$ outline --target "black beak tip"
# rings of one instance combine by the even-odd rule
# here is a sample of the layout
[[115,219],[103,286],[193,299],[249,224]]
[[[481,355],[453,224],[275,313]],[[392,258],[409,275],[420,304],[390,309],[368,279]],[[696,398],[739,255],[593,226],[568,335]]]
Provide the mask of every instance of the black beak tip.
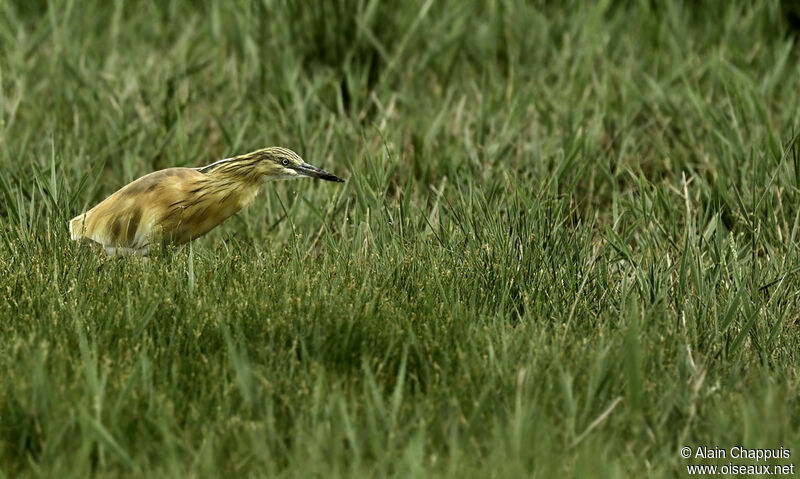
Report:
[[345,181],[344,180],[334,175],[327,173],[329,174],[320,175],[320,179],[328,181],[343,183]]

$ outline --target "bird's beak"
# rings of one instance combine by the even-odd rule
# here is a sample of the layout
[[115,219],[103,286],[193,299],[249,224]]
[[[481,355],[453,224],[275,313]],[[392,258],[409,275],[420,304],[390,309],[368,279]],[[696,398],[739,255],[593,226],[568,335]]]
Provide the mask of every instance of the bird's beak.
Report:
[[289,167],[295,170],[302,175],[314,178],[318,178],[324,180],[336,182],[344,182],[344,180],[320,168],[314,166],[307,163],[301,163],[303,164],[291,166]]

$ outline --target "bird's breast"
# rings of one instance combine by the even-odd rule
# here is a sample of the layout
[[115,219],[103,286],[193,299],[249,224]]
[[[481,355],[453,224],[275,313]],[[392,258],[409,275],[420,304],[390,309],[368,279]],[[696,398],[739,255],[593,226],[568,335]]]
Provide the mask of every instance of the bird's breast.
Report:
[[193,189],[194,193],[188,191],[184,198],[188,200],[183,200],[171,205],[169,213],[162,222],[162,234],[165,240],[179,244],[185,243],[205,234],[251,203],[259,190],[250,186],[231,188],[214,187],[214,185],[204,185]]

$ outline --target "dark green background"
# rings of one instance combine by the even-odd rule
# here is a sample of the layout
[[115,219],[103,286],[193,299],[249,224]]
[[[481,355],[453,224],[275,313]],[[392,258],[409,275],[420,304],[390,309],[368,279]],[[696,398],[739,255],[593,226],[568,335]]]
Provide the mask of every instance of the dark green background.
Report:
[[[788,447],[798,455],[800,153],[798,149],[800,69],[789,9],[772,2],[525,2],[521,1],[133,2],[0,2],[0,470],[8,477],[422,476],[473,477],[685,477],[681,447]],[[254,205],[195,243],[148,258],[109,259],[99,250],[69,241],[65,221],[144,173],[171,166],[196,166],[269,145],[289,146],[309,161],[347,179],[343,185],[309,181],[269,184]]]

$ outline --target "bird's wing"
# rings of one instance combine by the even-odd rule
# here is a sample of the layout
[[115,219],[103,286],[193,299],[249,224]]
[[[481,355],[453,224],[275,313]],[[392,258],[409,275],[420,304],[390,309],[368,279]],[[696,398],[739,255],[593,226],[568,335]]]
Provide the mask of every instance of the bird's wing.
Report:
[[144,248],[157,236],[161,237],[165,230],[175,226],[175,204],[185,199],[203,173],[189,168],[171,168],[145,175],[117,191],[87,212],[80,215],[70,221],[70,232],[73,239],[87,238],[106,247],[138,249]]

